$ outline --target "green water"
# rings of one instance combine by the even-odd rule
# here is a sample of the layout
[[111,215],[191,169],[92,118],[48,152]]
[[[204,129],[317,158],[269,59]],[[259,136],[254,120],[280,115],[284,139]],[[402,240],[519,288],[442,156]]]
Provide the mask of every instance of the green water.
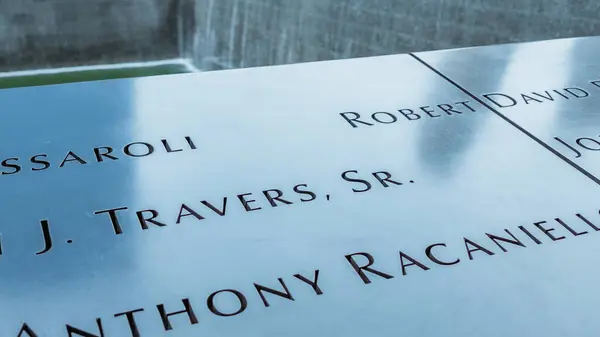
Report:
[[178,64],[167,64],[158,66],[144,67],[126,68],[103,70],[89,70],[59,73],[55,74],[43,74],[0,78],[0,89],[55,84],[112,79],[138,77],[170,74],[185,73],[190,71],[184,65]]

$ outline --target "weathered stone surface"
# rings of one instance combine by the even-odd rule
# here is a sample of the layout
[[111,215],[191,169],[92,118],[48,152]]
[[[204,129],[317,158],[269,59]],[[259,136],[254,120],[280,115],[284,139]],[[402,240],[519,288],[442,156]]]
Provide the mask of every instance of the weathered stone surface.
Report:
[[194,54],[197,65],[203,69],[231,68],[399,53],[514,42],[520,42],[567,37],[595,35],[600,33],[599,3],[593,0],[493,0],[489,1],[473,0],[446,1],[442,0],[380,0],[372,1],[350,0],[196,0],[197,31]]
[[0,71],[81,65],[166,59],[180,56],[180,51],[178,39],[180,0],[58,0],[54,1],[40,0],[0,1]]

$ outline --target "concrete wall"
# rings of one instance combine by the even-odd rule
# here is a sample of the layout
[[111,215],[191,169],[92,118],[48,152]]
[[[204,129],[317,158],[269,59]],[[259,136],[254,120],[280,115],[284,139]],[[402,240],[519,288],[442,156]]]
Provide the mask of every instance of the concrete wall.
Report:
[[257,66],[307,61],[388,54],[502,43],[527,41],[600,34],[600,1],[596,0],[196,0],[196,35],[194,43],[195,62],[201,70]]
[[181,53],[179,39],[179,17],[183,0],[0,0],[0,71],[77,65],[164,59],[178,57]]
[[0,0],[0,71],[92,64],[166,59],[180,57],[192,59],[198,68],[206,70],[387,54],[509,42],[514,42],[600,34],[600,1],[596,0]]

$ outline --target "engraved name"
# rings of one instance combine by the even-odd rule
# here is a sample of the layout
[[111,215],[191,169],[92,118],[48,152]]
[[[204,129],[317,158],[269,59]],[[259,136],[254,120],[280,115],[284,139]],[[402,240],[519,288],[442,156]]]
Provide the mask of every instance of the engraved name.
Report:
[[[569,238],[584,236],[600,231],[600,222],[597,216],[600,212],[596,210],[594,218],[578,213],[565,216],[549,218],[528,224],[485,232],[477,237],[462,237],[454,242],[435,242],[424,245],[422,251],[413,251],[399,250],[393,253],[397,256],[397,265],[386,265],[377,263],[374,254],[364,251],[356,251],[340,258],[340,263],[346,263],[346,273],[337,282],[358,282],[366,285],[410,276],[415,273],[426,272],[436,267],[455,268],[467,262],[486,258],[554,242],[560,242]],[[333,278],[335,275],[316,268],[302,268],[303,272],[289,276],[279,277],[271,282],[260,284],[254,281],[250,286],[241,284],[233,288],[228,287],[213,291],[207,291],[206,296],[183,298],[179,307],[168,307],[163,302],[149,307],[131,306],[127,309],[123,308],[112,315],[90,319],[82,325],[64,324],[64,336],[98,337],[125,336],[139,337],[153,329],[140,323],[138,319],[143,316],[156,320],[165,331],[172,331],[188,325],[196,326],[201,330],[202,322],[215,316],[221,319],[242,315],[250,306],[265,307],[293,305],[299,299],[298,293],[307,293],[317,297],[324,294],[329,290],[319,283],[322,277]],[[43,327],[30,325],[26,322],[20,322],[15,328],[15,337],[42,337]],[[227,299],[227,305],[221,304],[220,300]],[[106,332],[119,330],[118,334]],[[309,291],[299,292],[300,287]],[[462,247],[457,250],[450,247]]]
[[[69,150],[64,156],[52,158],[48,153],[41,153],[25,158],[18,156],[6,158],[0,162],[0,175],[13,175],[26,170],[35,172],[49,169],[53,167],[57,168],[61,168],[70,166],[117,161],[123,158],[137,158],[146,157],[160,152],[165,153],[173,153],[197,149],[191,137],[187,136],[175,142],[165,139],[161,139],[159,143],[153,144],[146,142],[133,142],[120,147],[118,151],[113,147],[109,146],[103,146],[95,147],[84,152]],[[178,143],[178,148],[173,144]]]

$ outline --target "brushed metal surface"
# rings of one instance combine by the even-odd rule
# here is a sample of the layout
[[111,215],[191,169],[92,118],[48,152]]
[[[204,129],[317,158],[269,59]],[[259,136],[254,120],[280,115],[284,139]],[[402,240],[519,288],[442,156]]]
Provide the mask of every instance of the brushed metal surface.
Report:
[[[398,336],[504,336],[509,335],[590,336],[600,329],[595,310],[599,301],[594,295],[600,276],[595,267],[599,262],[598,234],[575,213],[600,227],[599,186],[409,56],[403,55],[276,67],[1,90],[2,115],[0,152],[6,165],[0,171],[10,173],[18,161],[21,171],[0,175],[2,187],[0,311],[0,335],[6,336],[65,336],[103,336]],[[122,148],[134,142],[148,142],[155,151],[146,157],[128,157]],[[367,258],[354,253],[369,253],[381,277],[366,271],[367,285],[351,265],[366,266]],[[504,252],[485,233],[507,237],[506,228],[526,247],[499,241],[509,252]],[[47,252],[39,220],[48,220],[53,246]],[[113,226],[105,209],[126,208],[118,212],[119,227]],[[176,314],[163,321],[160,314],[183,310],[186,303],[194,315]],[[340,113],[358,113],[360,122],[353,127]],[[147,144],[129,145],[130,154],[143,155]],[[29,160],[37,154],[45,154],[50,167]],[[263,291],[264,302],[254,284],[278,290],[280,295]],[[104,154],[109,146],[114,151],[99,162],[93,148]],[[153,212],[157,211],[156,223],[139,221]],[[223,289],[233,289],[244,295],[244,308],[234,293]],[[578,235],[571,234],[555,217],[569,225]],[[482,246],[478,251],[465,238]],[[318,288],[312,285],[318,269]],[[367,179],[368,184],[348,180]]]

